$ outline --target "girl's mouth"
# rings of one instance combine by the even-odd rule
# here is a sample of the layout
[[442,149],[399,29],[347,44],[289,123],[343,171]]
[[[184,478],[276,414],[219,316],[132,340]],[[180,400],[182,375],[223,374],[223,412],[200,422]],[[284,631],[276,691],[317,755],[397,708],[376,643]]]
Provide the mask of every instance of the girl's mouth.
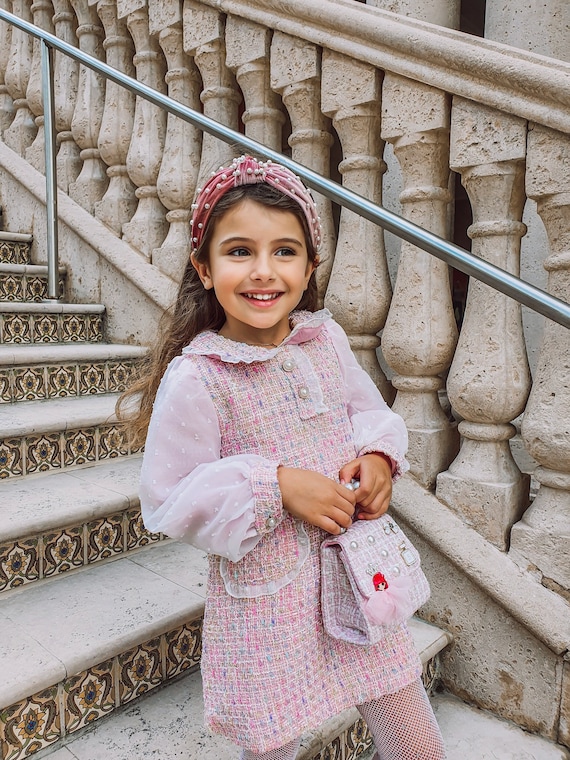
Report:
[[280,292],[274,293],[242,293],[243,296],[249,300],[259,301],[264,302],[273,301],[279,298],[282,294]]

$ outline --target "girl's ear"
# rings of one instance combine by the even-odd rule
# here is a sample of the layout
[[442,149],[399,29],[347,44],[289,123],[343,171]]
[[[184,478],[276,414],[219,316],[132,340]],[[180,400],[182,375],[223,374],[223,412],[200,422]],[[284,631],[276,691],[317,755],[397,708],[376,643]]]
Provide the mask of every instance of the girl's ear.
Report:
[[197,272],[202,283],[205,289],[209,289],[213,288],[213,282],[210,273],[209,267],[207,263],[202,263],[197,261],[194,254],[192,252],[191,257],[191,261],[193,266]]

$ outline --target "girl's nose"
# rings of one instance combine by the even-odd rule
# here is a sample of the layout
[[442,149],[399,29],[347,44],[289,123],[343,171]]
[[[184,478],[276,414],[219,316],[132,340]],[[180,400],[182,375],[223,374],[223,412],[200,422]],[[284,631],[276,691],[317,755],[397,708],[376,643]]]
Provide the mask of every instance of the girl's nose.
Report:
[[260,280],[265,281],[275,279],[275,274],[271,256],[267,255],[257,255],[253,260],[253,264],[250,277],[255,280]]

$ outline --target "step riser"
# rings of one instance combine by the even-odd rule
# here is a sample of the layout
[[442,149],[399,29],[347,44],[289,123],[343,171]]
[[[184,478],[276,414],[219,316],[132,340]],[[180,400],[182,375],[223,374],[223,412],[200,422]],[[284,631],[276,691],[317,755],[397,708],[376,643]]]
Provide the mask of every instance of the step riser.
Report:
[[201,620],[193,620],[83,672],[67,679],[0,711],[0,739],[3,760],[20,760],[56,742],[191,668],[198,668],[201,654]]
[[50,433],[40,433],[28,436],[0,439],[0,480],[56,470],[60,471],[79,465],[104,461],[120,456],[137,453],[124,445],[122,431],[115,425],[101,425]]
[[119,361],[111,361],[87,364],[83,363],[71,363],[0,369],[0,404],[27,400],[37,400],[118,392],[125,391],[135,363],[129,360]]
[[26,242],[22,242],[0,241],[0,264],[4,264],[23,265],[30,264],[30,244]]
[[150,533],[145,529],[139,508],[133,505],[127,509],[87,522],[0,544],[0,594],[45,579],[80,569],[111,558],[117,558],[142,547],[164,540],[165,536]]
[[42,314],[0,313],[0,343],[5,344],[75,342],[99,342],[103,340],[101,314],[80,314],[76,313],[48,314]]
[[[0,273],[0,301],[37,302],[47,299],[48,293],[47,278],[44,276],[22,274],[22,275]],[[65,290],[64,285],[64,281],[60,279],[59,286],[60,299],[64,297]]]

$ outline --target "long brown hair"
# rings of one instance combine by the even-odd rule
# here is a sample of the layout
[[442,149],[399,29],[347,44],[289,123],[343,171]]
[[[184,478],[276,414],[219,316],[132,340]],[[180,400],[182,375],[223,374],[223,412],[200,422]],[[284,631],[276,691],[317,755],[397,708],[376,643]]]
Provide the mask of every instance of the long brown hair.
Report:
[[[140,364],[131,385],[120,397],[116,406],[117,416],[124,425],[131,447],[138,448],[144,444],[154,401],[161,379],[170,361],[201,332],[208,330],[218,331],[225,322],[225,314],[216,297],[213,289],[204,288],[189,257],[181,282],[174,306],[164,312],[159,325],[158,338],[146,357]],[[212,212],[202,241],[195,255],[195,261],[202,263],[208,263],[210,242],[217,222],[227,211],[247,199],[265,206],[293,213],[299,220],[303,228],[309,261],[314,264],[317,260],[317,253],[312,244],[305,213],[296,201],[265,183],[238,186],[228,191],[219,201]],[[297,308],[314,312],[317,307],[317,287],[314,271]]]

